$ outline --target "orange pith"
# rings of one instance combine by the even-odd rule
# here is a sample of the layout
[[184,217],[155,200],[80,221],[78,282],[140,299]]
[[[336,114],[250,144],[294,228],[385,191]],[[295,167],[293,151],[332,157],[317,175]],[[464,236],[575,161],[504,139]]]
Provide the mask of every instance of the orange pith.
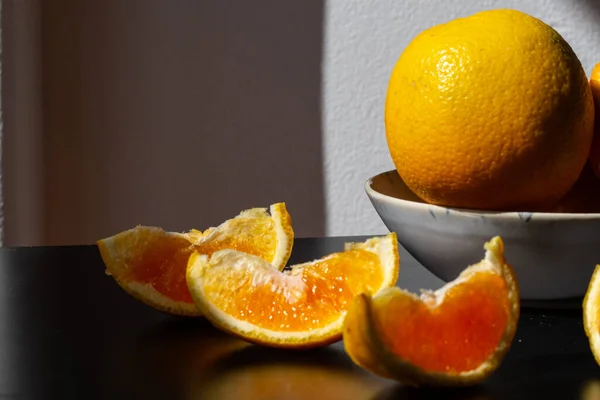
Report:
[[[495,274],[480,272],[468,282],[453,287],[447,292],[443,303],[432,307],[419,299],[409,296],[395,298],[387,305],[384,312],[374,312],[374,318],[382,334],[382,339],[396,355],[428,371],[451,372],[460,372],[473,370],[487,360],[494,351],[503,334],[509,318],[509,310],[506,301],[508,289],[504,280]],[[375,310],[382,310],[375,305]]]
[[[221,310],[237,319],[258,325],[264,328],[280,331],[310,330],[328,325],[338,318],[341,311],[347,309],[348,303],[358,292],[374,292],[382,285],[383,277],[378,257],[373,253],[363,250],[353,250],[346,253],[334,254],[305,268],[282,272],[273,268],[257,270],[247,265],[241,265],[240,269],[223,266],[218,271],[211,271],[211,280],[206,281],[204,288],[207,299],[217,305]],[[221,297],[223,285],[235,284],[238,289],[225,299]]]

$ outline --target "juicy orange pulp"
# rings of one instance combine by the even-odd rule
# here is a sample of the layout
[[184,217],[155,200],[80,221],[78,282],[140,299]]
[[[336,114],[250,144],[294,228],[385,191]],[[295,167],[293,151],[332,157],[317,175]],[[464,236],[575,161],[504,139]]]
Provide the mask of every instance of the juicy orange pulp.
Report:
[[[303,268],[283,272],[273,269],[253,274],[252,268],[220,268],[219,273],[211,273],[211,280],[207,280],[204,286],[205,296],[227,314],[237,319],[261,326],[262,328],[285,332],[306,331],[326,326],[339,318],[341,312],[345,311],[353,297],[359,292],[374,292],[379,289],[384,279],[379,258],[376,254],[365,250],[355,249],[339,254],[334,254],[313,265]],[[224,299],[221,294],[223,285],[234,284],[237,288],[232,297]]]
[[[396,354],[413,364],[431,372],[460,372],[473,370],[479,366],[493,354],[505,331],[510,315],[507,301],[508,288],[501,276],[487,272],[479,272],[467,282],[452,287],[446,292],[444,302],[433,307],[415,297],[405,296],[393,298],[383,314],[375,312],[374,319],[383,341]],[[375,306],[374,310],[383,309]]]
[[[156,237],[146,237],[145,240],[152,241],[152,245],[147,246],[147,251],[134,253],[134,257],[129,263],[137,267],[126,270],[123,276],[123,280],[150,284],[160,293],[176,301],[191,303],[192,299],[185,280],[185,270],[189,256],[193,250],[193,246],[184,237],[173,235]],[[134,248],[127,240],[118,244],[122,246]]]

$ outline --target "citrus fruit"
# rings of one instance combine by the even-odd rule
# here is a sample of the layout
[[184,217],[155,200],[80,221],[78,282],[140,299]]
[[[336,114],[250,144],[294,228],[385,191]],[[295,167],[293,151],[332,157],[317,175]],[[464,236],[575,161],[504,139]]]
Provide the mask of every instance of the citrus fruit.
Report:
[[590,348],[598,364],[600,364],[600,265],[597,265],[590,280],[586,294],[583,301],[583,319],[584,329],[589,341]]
[[595,121],[594,138],[590,155],[590,163],[596,175],[600,178],[600,63],[597,63],[593,69],[590,79],[590,84],[593,96],[595,107]]
[[226,221],[217,227],[208,229],[204,232],[194,229],[186,233],[167,232],[158,227],[140,226],[101,240],[97,242],[106,270],[125,291],[145,303],[159,310],[174,314],[195,316],[200,314],[191,297],[186,283],[185,272],[189,256],[195,251],[199,253],[209,255],[221,249],[229,248],[261,257],[275,269],[280,270],[284,268],[291,253],[294,236],[290,217],[284,203],[275,203],[270,208],[270,212],[265,208],[254,208],[243,211],[237,216]]
[[275,347],[314,347],[340,340],[345,312],[352,298],[362,292],[374,294],[383,288],[394,285],[398,277],[399,259],[396,233],[391,233],[386,236],[373,238],[361,243],[347,243],[343,252],[335,253],[314,261],[293,266],[283,273],[258,257],[228,249],[217,251],[211,257],[196,252],[190,255],[187,272],[188,287],[199,309],[217,328],[252,342]]
[[499,366],[509,348],[515,333],[520,311],[518,286],[511,267],[504,260],[502,238],[496,237],[485,244],[486,252],[484,260],[467,268],[454,280],[435,292],[424,291],[420,297],[396,287],[387,289],[374,296],[363,294],[356,296],[349,308],[344,325],[343,336],[346,351],[356,364],[377,374],[417,386],[422,385],[458,386],[473,384],[485,379]]
[[593,131],[594,108],[589,82],[578,58],[566,41],[552,28],[538,19],[516,10],[502,9],[484,11],[427,29],[415,37],[401,54],[391,73],[385,107],[386,138],[391,157],[400,175],[412,191],[427,202],[445,206],[495,210],[521,210],[542,204],[555,204],[573,186],[589,155]]

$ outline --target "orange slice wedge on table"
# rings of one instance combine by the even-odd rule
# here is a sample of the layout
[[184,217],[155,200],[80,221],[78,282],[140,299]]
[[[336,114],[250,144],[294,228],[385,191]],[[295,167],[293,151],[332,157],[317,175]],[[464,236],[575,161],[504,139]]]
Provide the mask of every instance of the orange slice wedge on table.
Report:
[[270,208],[270,212],[265,208],[254,208],[243,211],[237,216],[203,232],[194,229],[186,233],[167,232],[157,227],[139,226],[98,241],[98,246],[107,271],[124,290],[134,297],[159,310],[178,315],[197,316],[201,314],[191,298],[186,282],[185,273],[189,256],[194,252],[201,254],[210,255],[222,249],[232,249],[259,257],[272,265],[274,269],[283,270],[291,253],[294,236],[290,217],[284,203],[275,203]]
[[430,385],[459,386],[472,384],[482,381],[497,369],[511,345],[515,333],[520,311],[518,285],[512,269],[506,262],[503,255],[503,242],[498,236],[485,244],[486,254],[482,261],[465,269],[456,279],[434,292],[424,291],[420,297],[399,288],[389,288],[374,296],[363,294],[356,297],[349,308],[344,325],[344,344],[347,352],[356,364],[379,375],[414,385]]
[[187,272],[188,287],[199,309],[218,328],[252,342],[275,347],[316,347],[340,340],[345,313],[353,297],[362,292],[374,294],[386,287],[394,286],[398,276],[399,260],[397,239],[395,232],[383,237],[375,237],[361,243],[347,243],[343,252],[335,253],[314,261],[293,266],[290,270],[282,272],[260,258],[233,250],[220,250],[209,256],[197,252],[190,256]]
[[600,364],[600,265],[597,265],[591,277],[583,303],[583,319],[584,329],[589,341],[590,348],[594,356],[597,363]]

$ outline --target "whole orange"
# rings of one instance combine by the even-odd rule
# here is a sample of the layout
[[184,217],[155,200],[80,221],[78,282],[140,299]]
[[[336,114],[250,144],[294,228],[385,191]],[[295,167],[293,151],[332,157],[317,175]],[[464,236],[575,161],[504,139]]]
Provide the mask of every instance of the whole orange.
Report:
[[567,193],[579,176],[589,155],[592,140],[594,111],[590,85],[580,62],[568,43],[552,28],[538,19],[516,10],[501,9],[485,11],[427,29],[414,38],[398,59],[390,78],[385,108],[385,121],[387,141],[392,159],[399,173],[408,186],[425,201],[440,205],[480,209],[525,209],[532,206],[555,203]]
[[590,79],[590,83],[593,95],[593,96],[597,118],[596,116],[595,120],[594,138],[590,155],[590,163],[596,175],[600,178],[600,63],[597,63],[593,69]]

